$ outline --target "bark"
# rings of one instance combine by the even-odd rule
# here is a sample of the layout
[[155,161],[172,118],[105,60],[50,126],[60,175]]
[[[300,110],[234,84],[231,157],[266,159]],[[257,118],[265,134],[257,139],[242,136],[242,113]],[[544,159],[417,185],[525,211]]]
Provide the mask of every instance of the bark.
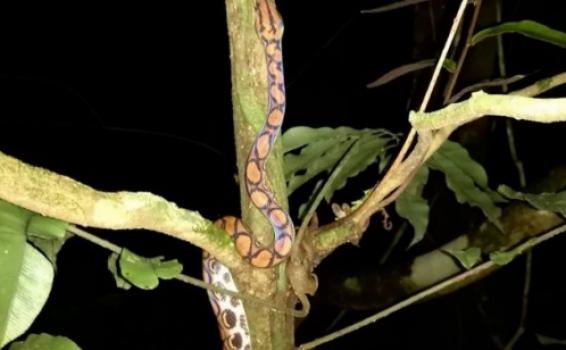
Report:
[[[250,202],[245,188],[244,177],[244,167],[249,151],[257,133],[265,121],[267,108],[267,83],[265,54],[255,29],[255,0],[226,0],[227,18],[230,50],[232,83],[232,94],[235,142],[237,157],[241,199],[242,219],[262,242],[270,242],[273,238],[271,225]],[[248,303],[246,308],[254,349],[276,350],[285,350],[294,348],[294,319],[287,315],[272,312],[262,307],[256,307]],[[291,295],[287,287],[284,266],[273,269],[265,269],[245,268],[235,276],[236,281],[241,281],[239,287],[241,291],[252,294],[281,306],[292,306]],[[283,207],[287,207],[286,188],[284,177],[280,139],[279,137],[267,161],[267,179],[278,201]]]

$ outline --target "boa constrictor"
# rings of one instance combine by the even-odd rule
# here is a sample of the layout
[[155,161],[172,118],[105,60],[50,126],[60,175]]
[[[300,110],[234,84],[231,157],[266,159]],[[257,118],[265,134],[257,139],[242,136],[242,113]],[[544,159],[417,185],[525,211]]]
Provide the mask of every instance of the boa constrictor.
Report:
[[[256,0],[255,8],[256,24],[256,31],[264,47],[267,66],[268,94],[268,109],[265,123],[255,139],[246,162],[244,178],[248,196],[255,207],[259,209],[271,223],[274,233],[274,243],[269,246],[262,245],[238,217],[227,216],[215,222],[233,238],[237,252],[253,266],[261,268],[269,268],[281,263],[290,253],[295,233],[294,227],[290,216],[277,202],[265,179],[266,175],[266,160],[272,148],[283,121],[286,102],[283,71],[281,42],[283,33],[283,22],[276,8],[273,0]],[[209,298],[218,321],[224,350],[251,350],[251,341],[245,313],[240,299],[209,291]],[[203,258],[203,273],[205,281],[220,287],[234,291],[238,291],[229,270],[206,252]]]

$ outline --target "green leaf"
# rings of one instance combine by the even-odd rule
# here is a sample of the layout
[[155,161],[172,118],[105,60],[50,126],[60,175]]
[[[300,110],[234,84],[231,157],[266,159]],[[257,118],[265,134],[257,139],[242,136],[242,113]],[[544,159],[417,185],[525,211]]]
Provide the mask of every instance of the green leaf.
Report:
[[67,239],[72,236],[67,236],[62,239],[45,239],[33,237],[28,237],[28,241],[36,248],[50,261],[54,268],[56,268],[56,264],[57,256],[59,252],[65,243]]
[[389,139],[378,137],[375,134],[363,133],[348,152],[348,156],[343,158],[339,164],[340,166],[336,169],[336,173],[329,180],[331,185],[323,196],[328,203],[332,197],[334,192],[342,188],[346,185],[348,179],[356,176],[383,156],[387,146]]
[[56,258],[58,253],[66,241],[71,236],[67,234],[68,223],[60,220],[54,219],[37,214],[34,214],[30,221],[27,231],[28,240],[48,258],[55,267],[56,265]]
[[516,22],[506,22],[480,31],[471,37],[471,44],[474,45],[487,38],[490,37],[507,33],[517,33],[533,39],[545,42],[564,48],[566,48],[566,33],[556,30],[537,22],[530,20],[524,20]]
[[28,236],[32,236],[45,239],[50,239],[61,240],[65,238],[66,232],[69,225],[67,222],[35,214],[31,219],[27,230]]
[[566,216],[566,191],[554,193],[550,193],[532,194],[515,191],[509,187],[504,185],[498,186],[498,191],[506,197],[517,200],[525,201],[537,209],[558,213],[563,216]]
[[304,148],[302,152],[298,155],[285,155],[286,176],[288,176],[288,193],[290,194],[316,176],[324,172],[330,172],[349,149],[355,140],[348,140],[338,143],[333,139],[329,139],[324,141],[315,142]]
[[472,247],[462,250],[458,250],[446,249],[445,251],[452,256],[457,259],[462,266],[466,269],[469,269],[476,265],[481,259],[481,252],[480,248],[476,247]]
[[29,329],[31,325],[43,308],[49,296],[52,287],[54,276],[54,270],[50,261],[30,244],[26,244],[24,251],[24,257],[21,271],[18,278],[16,288],[8,316],[6,330],[3,338],[0,342],[0,347],[4,344],[18,337]]
[[430,168],[444,173],[447,186],[453,191],[459,203],[465,203],[480,208],[487,218],[498,227],[502,227],[498,220],[502,210],[496,206],[495,202],[502,201],[502,197],[488,188],[487,181],[487,175],[481,165],[472,159],[464,148],[456,142],[446,141],[432,157],[426,162]]
[[288,190],[289,194],[323,172],[331,173],[350,149],[354,147],[356,152],[335,176],[331,186],[323,186],[328,192],[324,194],[327,201],[331,198],[335,190],[342,188],[345,184],[348,178],[354,176],[371,164],[386,156],[386,150],[396,144],[397,136],[385,130],[379,129],[368,129],[358,130],[346,127],[341,127],[334,129],[326,127],[318,129],[300,126],[288,130],[283,136],[284,147],[286,152],[301,149],[298,154],[286,153],[285,158],[285,176],[288,182]]
[[47,334],[44,333],[40,334],[31,334],[23,341],[14,342],[10,347],[9,350],[82,350],[74,342],[67,338],[62,336],[54,336]]
[[17,294],[20,276],[24,265],[24,259],[26,247],[26,230],[28,222],[32,215],[32,213],[4,201],[0,201],[0,347],[8,341],[6,331]]
[[398,214],[409,221],[413,227],[414,231],[414,236],[409,246],[410,247],[421,241],[424,236],[428,224],[430,208],[427,201],[422,196],[422,191],[428,180],[429,171],[427,166],[422,166],[418,171],[412,180],[395,202],[395,207]]
[[117,263],[119,258],[119,255],[115,253],[111,253],[107,261],[107,267],[112,274],[115,280],[116,285],[117,287],[122,289],[129,290],[132,286],[128,281],[123,278],[122,277],[119,272]]
[[503,266],[511,262],[519,253],[512,250],[510,251],[503,252],[497,251],[490,253],[489,257],[491,261],[493,261],[496,265]]
[[[302,147],[308,144],[325,140],[338,132],[338,130],[329,127],[315,128],[303,126],[299,126],[288,129],[282,136],[284,151],[286,153]],[[347,127],[340,128],[340,133],[348,134],[351,129]]]
[[176,260],[162,261],[164,257],[145,258],[135,254],[127,249],[123,249],[120,255],[119,264],[120,270],[122,277],[132,284],[139,288],[147,290],[154,289],[159,285],[159,278],[164,279],[170,279],[174,278],[180,274],[182,270],[182,265]]
[[0,201],[0,347],[24,333],[30,326],[44,306],[52,287],[54,272],[53,264],[39,251],[33,246],[25,241],[27,237],[40,240],[37,236],[46,237],[61,237],[61,228],[66,226],[4,201]]

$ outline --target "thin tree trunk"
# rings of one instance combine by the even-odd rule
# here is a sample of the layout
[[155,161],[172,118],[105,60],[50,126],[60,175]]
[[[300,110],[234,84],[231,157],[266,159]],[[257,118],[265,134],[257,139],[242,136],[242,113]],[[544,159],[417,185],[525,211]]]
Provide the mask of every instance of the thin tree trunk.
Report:
[[[240,187],[242,216],[243,220],[259,239],[269,243],[273,235],[271,226],[259,211],[253,207],[249,201],[244,182],[244,164],[257,132],[265,122],[267,107],[267,82],[265,54],[255,29],[255,0],[226,0],[227,21],[229,37],[231,65],[234,129]],[[288,350],[294,348],[294,321],[292,317],[279,313],[275,313],[263,307],[257,307],[248,303],[246,309],[254,350]],[[234,276],[239,285],[240,291],[269,300],[281,307],[290,306],[288,286],[286,284],[284,265],[274,269],[264,269],[248,268]],[[283,170],[281,143],[279,139],[271,153],[267,165],[268,181],[279,202],[287,208],[286,189]]]

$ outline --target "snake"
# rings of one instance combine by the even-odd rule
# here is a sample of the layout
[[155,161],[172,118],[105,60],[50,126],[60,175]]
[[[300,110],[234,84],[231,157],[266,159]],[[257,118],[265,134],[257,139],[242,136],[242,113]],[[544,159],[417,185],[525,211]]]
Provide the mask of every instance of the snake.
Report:
[[[244,178],[246,192],[251,202],[269,221],[273,229],[274,239],[270,245],[262,244],[238,217],[226,216],[216,221],[215,224],[226,231],[233,241],[237,253],[254,267],[261,268],[271,268],[283,262],[290,254],[296,230],[288,213],[277,201],[266,180],[266,162],[281,128],[285,114],[286,100],[282,55],[283,22],[273,0],[255,0],[255,28],[264,50],[267,72],[267,111],[265,121],[261,129],[257,134],[245,163]],[[208,296],[217,319],[224,350],[251,350],[251,339],[246,315],[242,303],[239,299],[208,290]],[[238,292],[229,269],[208,253],[203,252],[203,277],[206,282],[228,290]]]

